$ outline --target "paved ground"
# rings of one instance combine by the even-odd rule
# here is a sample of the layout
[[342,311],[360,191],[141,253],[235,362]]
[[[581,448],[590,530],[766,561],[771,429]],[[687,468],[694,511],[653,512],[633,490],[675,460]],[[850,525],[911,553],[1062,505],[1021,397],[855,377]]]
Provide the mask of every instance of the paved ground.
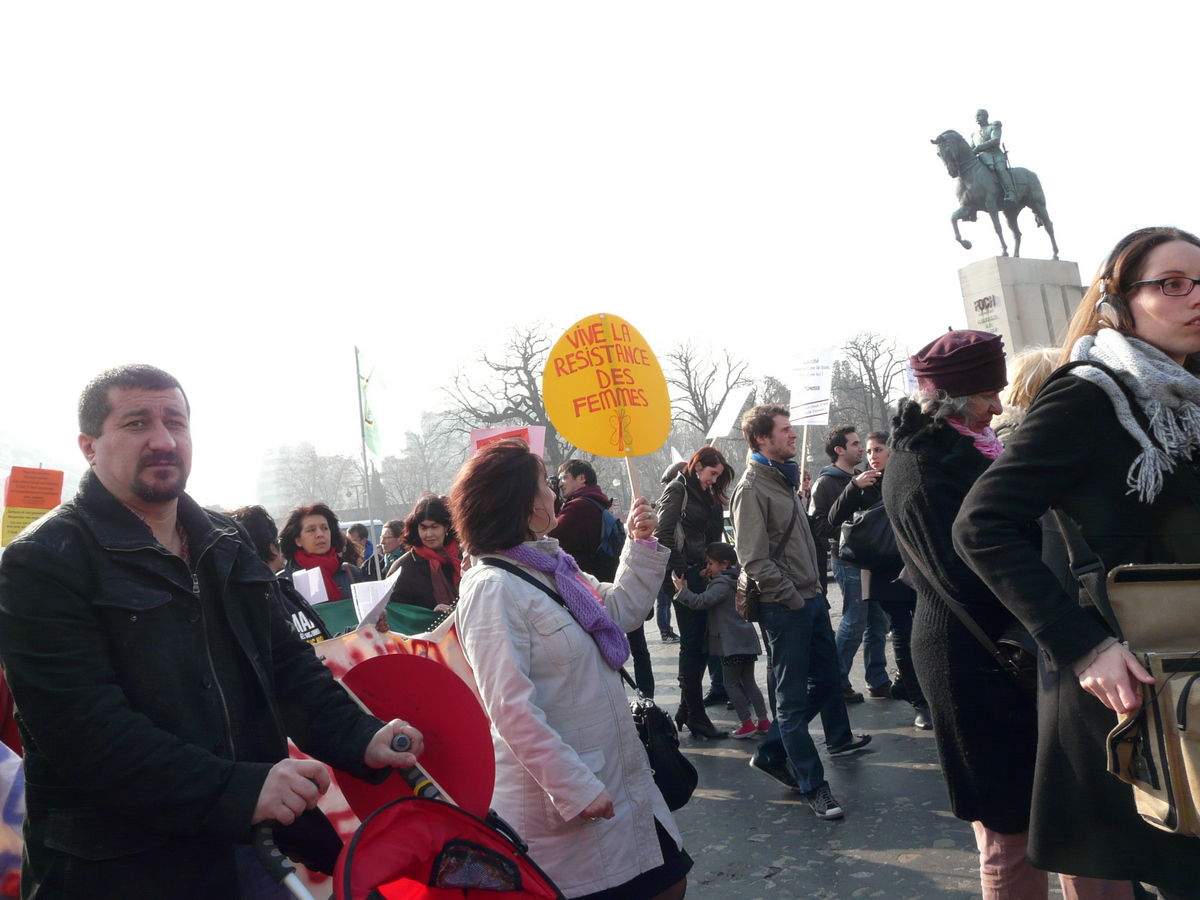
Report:
[[[911,706],[898,701],[868,699],[849,708],[853,729],[874,734],[870,747],[848,758],[825,759],[827,778],[846,815],[835,823],[816,819],[803,800],[747,765],[755,740],[700,741],[684,735],[680,744],[700,772],[700,786],[690,803],[676,814],[688,851],[697,862],[689,878],[688,897],[697,900],[733,900],[759,898],[881,898],[909,900],[928,897],[969,899],[980,897],[975,846],[970,826],[950,814],[931,732],[913,729]],[[647,636],[654,664],[657,702],[672,713],[678,704],[677,645],[660,643],[656,625],[647,622]],[[735,728],[734,713],[723,706],[708,709],[721,727]],[[852,682],[864,690],[860,652]],[[765,657],[760,657],[757,673],[765,695]],[[832,597],[836,631],[841,598]],[[1050,896],[1061,896],[1054,878]],[[819,723],[813,734],[820,742]]]

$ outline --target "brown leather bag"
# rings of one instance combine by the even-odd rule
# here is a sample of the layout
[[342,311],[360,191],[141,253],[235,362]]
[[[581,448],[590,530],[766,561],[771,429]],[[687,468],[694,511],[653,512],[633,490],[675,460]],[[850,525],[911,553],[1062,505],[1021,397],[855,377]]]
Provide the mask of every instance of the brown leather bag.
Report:
[[1128,565],[1115,568],[1107,577],[1107,600],[1128,648],[1155,678],[1155,685],[1141,685],[1143,702],[1137,711],[1123,715],[1108,739],[1108,766],[1111,773],[1133,786],[1137,809],[1142,818],[1155,827],[1171,833],[1200,837],[1200,614],[1200,565]]
[[[746,621],[751,623],[761,621],[762,595],[756,583],[748,575],[743,567],[738,579],[736,589],[735,606],[738,614]],[[793,530],[799,514],[799,505],[796,501],[793,510],[793,514],[788,526],[784,533],[775,553],[770,555],[770,559],[777,561],[788,541]]]

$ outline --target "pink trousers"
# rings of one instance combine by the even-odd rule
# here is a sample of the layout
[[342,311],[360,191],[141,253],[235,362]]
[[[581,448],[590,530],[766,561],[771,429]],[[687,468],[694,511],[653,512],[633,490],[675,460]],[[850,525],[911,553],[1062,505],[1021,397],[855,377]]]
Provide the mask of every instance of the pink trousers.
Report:
[[[1026,858],[1028,832],[1009,835],[991,831],[977,821],[972,823],[980,856],[980,875],[983,900],[1048,900],[1048,873],[1030,865]],[[1077,876],[1059,874],[1064,900],[1134,900],[1130,882],[1120,882]]]

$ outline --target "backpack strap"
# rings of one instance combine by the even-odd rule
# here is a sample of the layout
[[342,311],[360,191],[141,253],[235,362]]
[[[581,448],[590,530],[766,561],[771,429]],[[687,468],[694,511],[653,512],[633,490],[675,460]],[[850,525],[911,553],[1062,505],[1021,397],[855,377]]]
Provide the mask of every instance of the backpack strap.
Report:
[[581,499],[588,500],[597,508],[600,514],[600,531],[597,541],[596,548],[593,552],[593,556],[598,552],[604,541],[605,527],[604,513],[609,510],[609,506],[606,506],[597,499],[590,496],[586,496]]

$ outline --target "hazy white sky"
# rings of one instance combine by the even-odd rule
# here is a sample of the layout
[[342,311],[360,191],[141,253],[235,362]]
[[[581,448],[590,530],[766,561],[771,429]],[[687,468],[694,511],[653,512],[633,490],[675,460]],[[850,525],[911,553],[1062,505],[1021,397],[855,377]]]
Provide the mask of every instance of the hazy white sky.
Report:
[[[969,134],[979,105],[1004,122],[1011,160],[1040,174],[1064,259],[1078,261],[1085,281],[1117,238],[1146,223],[1197,228],[1196,4],[936,3],[405,3],[117,3],[8,3],[0,18],[0,361],[0,445],[2,470],[13,464],[76,464],[74,406],[80,388],[95,371],[125,361],[152,361],[179,376],[193,400],[196,450],[191,492],[203,503],[251,501],[264,448],[311,439],[326,453],[358,447],[352,348],[356,343],[382,363],[392,398],[375,409],[385,443],[394,451],[452,374],[517,324],[540,319],[560,329],[591,313],[611,311],[633,322],[661,354],[681,337],[713,342],[753,358],[756,374],[786,372],[793,351],[869,328],[896,335],[911,351],[964,319],[956,269],[999,251],[987,221],[962,226],[976,247],[966,252],[951,239],[954,187],[928,140],[949,127]],[[1049,242],[1024,213],[1025,256],[1049,257]]]

